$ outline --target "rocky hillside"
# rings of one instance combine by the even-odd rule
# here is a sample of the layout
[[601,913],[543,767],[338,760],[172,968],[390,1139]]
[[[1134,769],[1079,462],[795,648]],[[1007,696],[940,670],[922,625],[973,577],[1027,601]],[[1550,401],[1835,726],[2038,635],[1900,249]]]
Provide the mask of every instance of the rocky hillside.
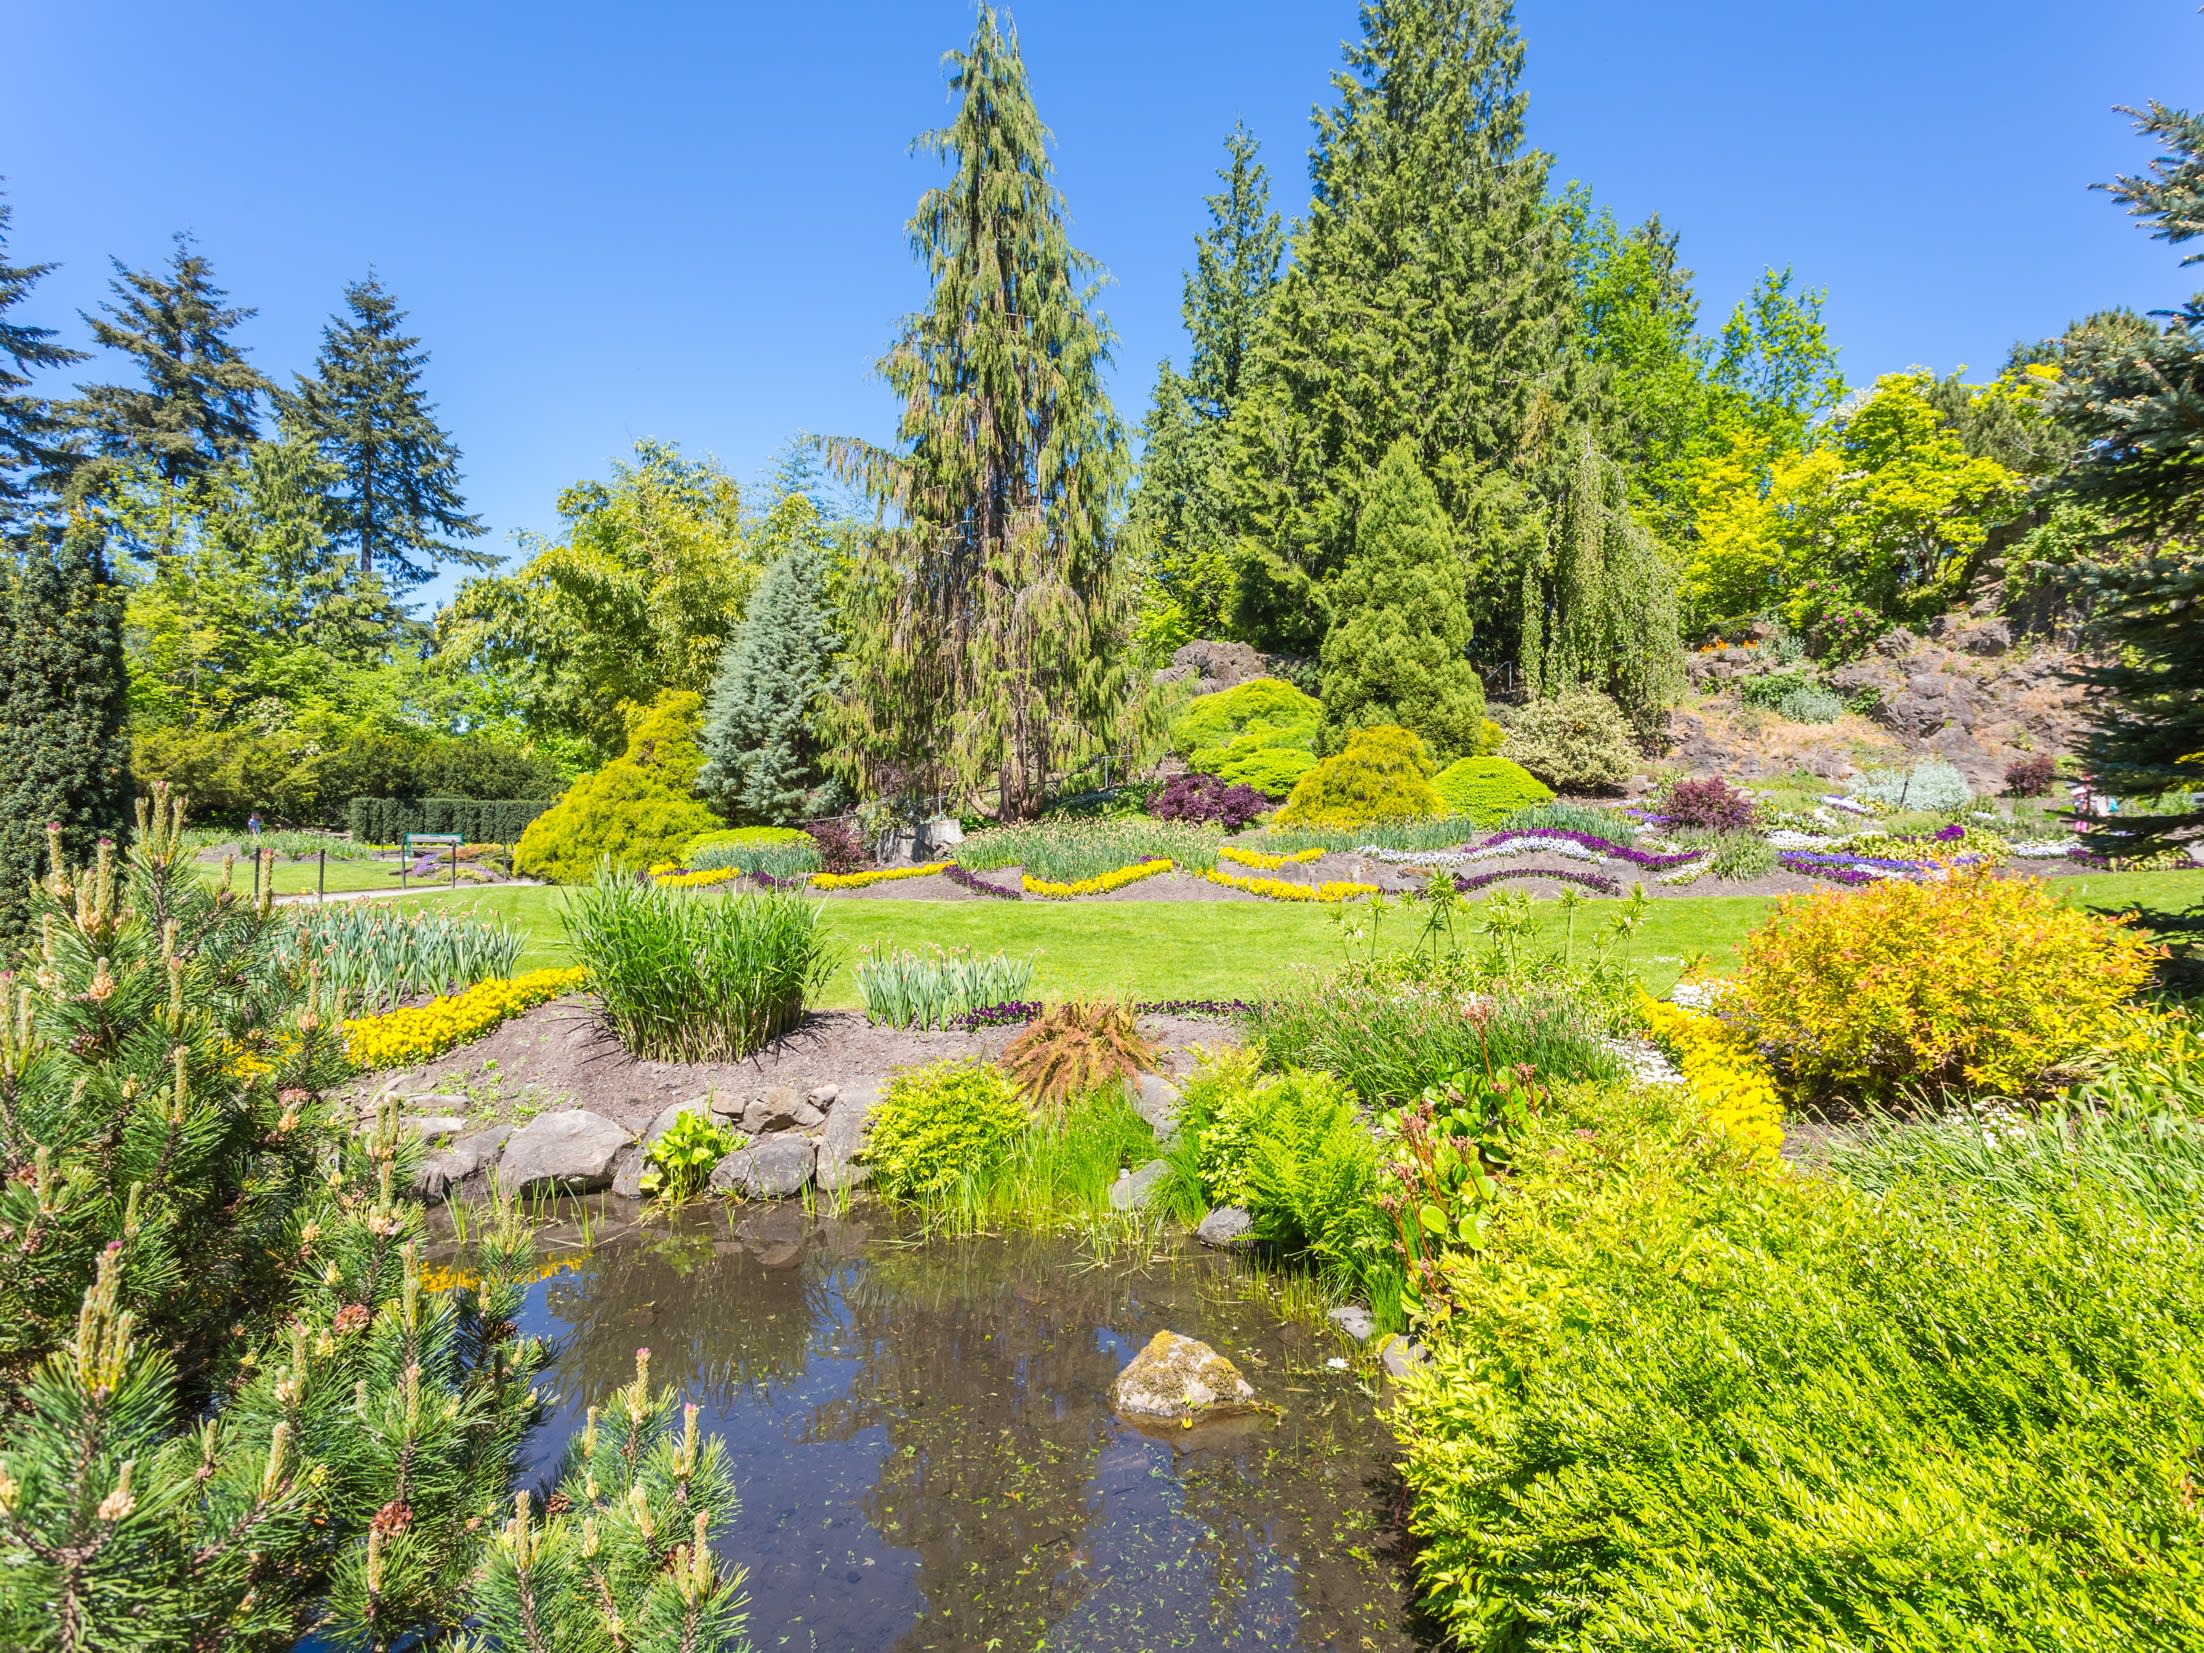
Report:
[[2030,754],[2060,755],[2074,750],[2084,726],[2084,691],[2071,679],[2078,657],[2030,637],[2017,637],[2005,619],[1951,613],[1930,622],[1924,634],[1901,628],[1886,635],[1866,658],[1815,676],[1852,709],[1830,724],[1797,723],[1748,704],[1743,692],[1750,681],[1785,669],[1758,639],[1691,656],[1689,666],[1696,698],[1670,715],[1667,760],[1690,770],[1750,778],[1801,768],[1835,779],[1861,767],[1935,756],[1951,761],[1981,790],[1997,790],[2007,765]]

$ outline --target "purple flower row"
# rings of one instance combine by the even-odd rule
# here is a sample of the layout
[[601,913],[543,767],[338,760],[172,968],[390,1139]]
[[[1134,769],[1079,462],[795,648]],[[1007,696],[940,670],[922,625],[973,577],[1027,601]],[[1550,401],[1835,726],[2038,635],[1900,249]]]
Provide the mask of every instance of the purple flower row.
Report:
[[[1778,864],[1787,870],[1844,884],[1857,885],[1873,881],[1877,869],[1913,879],[1942,868],[1946,863],[1848,854],[1826,854],[1802,851],[1786,851],[1778,855]],[[1962,855],[1948,864],[1954,868],[1972,865],[1980,860],[1980,856]]]
[[1023,900],[1023,890],[987,882],[953,861],[945,870],[945,875],[950,882],[980,895],[1009,900]]
[[1499,832],[1478,848],[1489,847],[1514,840],[1528,838],[1568,841],[1646,870],[1657,871],[1672,870],[1701,858],[1703,851],[1688,851],[1671,854],[1652,854],[1581,831],[1549,828],[1532,828]]
[[[1038,1001],[1007,1001],[998,1004],[974,1008],[950,1018],[944,1026],[952,1031],[970,1031],[985,1028],[1026,1025],[1041,1015],[1043,1005]],[[1228,1020],[1251,1014],[1255,1006],[1244,1000],[1187,1000],[1141,1001],[1133,1006],[1138,1015],[1166,1015]]]
[[1457,893],[1467,894],[1506,879],[1527,878],[1551,879],[1575,884],[1607,896],[1621,896],[1621,885],[1613,878],[1600,874],[1559,869],[1509,868],[1473,875],[1456,874],[1454,882]]

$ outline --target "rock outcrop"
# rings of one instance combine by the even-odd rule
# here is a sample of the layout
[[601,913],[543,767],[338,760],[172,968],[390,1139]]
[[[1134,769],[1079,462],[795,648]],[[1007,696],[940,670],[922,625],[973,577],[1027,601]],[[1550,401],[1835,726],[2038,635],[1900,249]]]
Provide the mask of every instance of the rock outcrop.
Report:
[[507,1192],[590,1192],[608,1188],[613,1180],[616,1155],[633,1140],[630,1133],[615,1123],[591,1112],[576,1109],[545,1113],[528,1122],[506,1142],[497,1165],[497,1176]]

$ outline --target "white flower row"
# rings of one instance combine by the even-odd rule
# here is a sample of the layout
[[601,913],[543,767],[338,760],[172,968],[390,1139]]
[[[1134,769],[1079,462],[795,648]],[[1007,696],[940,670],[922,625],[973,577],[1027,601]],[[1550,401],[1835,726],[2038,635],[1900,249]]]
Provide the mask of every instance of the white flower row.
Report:
[[2049,840],[2015,843],[2011,846],[2011,852],[2015,857],[2027,859],[2051,859],[2066,856],[2074,846],[2071,840]]
[[1395,851],[1366,846],[1355,851],[1357,855],[1393,865],[1452,868],[1483,862],[1531,854],[1551,854],[1588,863],[1596,863],[1603,858],[1598,852],[1570,840],[1556,839],[1524,838],[1510,840],[1471,851],[1437,851],[1427,852]]
[[1766,841],[1777,850],[1826,851],[1844,840],[1839,837],[1809,834],[1785,829],[1778,829],[1765,833]]

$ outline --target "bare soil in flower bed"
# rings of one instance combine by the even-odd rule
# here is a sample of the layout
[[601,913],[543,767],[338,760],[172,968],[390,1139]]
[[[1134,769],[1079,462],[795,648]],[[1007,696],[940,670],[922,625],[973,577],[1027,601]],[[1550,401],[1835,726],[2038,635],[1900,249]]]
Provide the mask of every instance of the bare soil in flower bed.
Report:
[[[489,1125],[560,1108],[581,1107],[637,1132],[670,1104],[693,1101],[712,1091],[743,1098],[782,1085],[801,1093],[828,1084],[847,1092],[880,1087],[894,1071],[945,1058],[993,1057],[1017,1035],[1017,1027],[958,1032],[930,1032],[870,1026],[859,1011],[831,1010],[810,1012],[798,1029],[740,1063],[681,1063],[640,1060],[629,1055],[602,1023],[591,998],[573,997],[552,1002],[502,1024],[481,1039],[412,1068],[381,1073],[362,1081],[355,1094],[364,1103],[383,1093],[444,1096],[475,1125]],[[1177,1078],[1192,1068],[1194,1047],[1235,1043],[1238,1035],[1230,1022],[1188,1017],[1143,1016],[1139,1027],[1159,1050],[1158,1070]]]

